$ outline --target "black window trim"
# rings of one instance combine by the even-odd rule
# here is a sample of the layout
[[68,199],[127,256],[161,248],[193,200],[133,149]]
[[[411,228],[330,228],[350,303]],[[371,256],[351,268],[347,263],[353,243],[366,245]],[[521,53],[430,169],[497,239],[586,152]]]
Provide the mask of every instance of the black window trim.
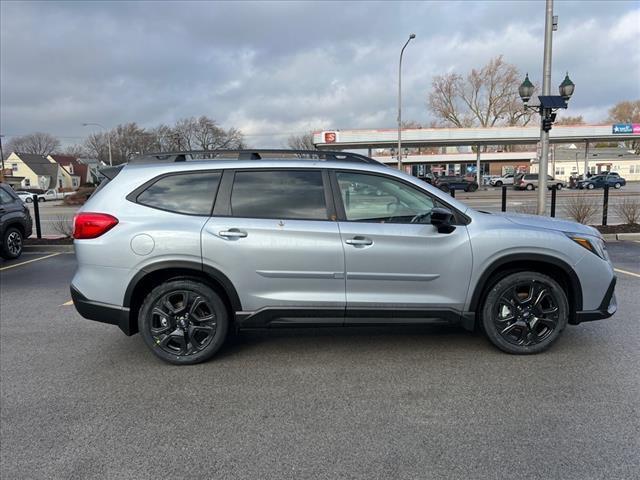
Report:
[[[180,215],[183,215],[197,217],[211,217],[215,206],[215,201],[222,182],[224,170],[222,169],[207,169],[205,170],[199,170],[177,171],[168,172],[154,177],[141,185],[131,192],[125,197],[128,201],[145,207]],[[216,192],[212,193],[211,198],[212,206],[207,214],[186,213],[154,206],[139,202],[138,198],[144,191],[157,182],[167,177],[180,175],[199,174],[206,174],[209,173],[220,173],[220,179],[216,188]]]
[[[307,221],[320,222],[324,221],[331,222],[335,222],[338,218],[333,193],[330,184],[329,174],[327,168],[283,167],[263,167],[259,168],[226,169],[219,187],[213,211],[212,216],[217,217],[241,218],[267,220],[284,220]],[[295,172],[304,171],[320,172],[322,178],[327,218],[323,219],[296,218],[290,217],[250,217],[233,215],[231,208],[231,196],[236,173],[239,172],[265,172],[297,171]]]
[[341,169],[331,169],[329,175],[333,191],[335,204],[339,222],[360,223],[377,224],[380,222],[369,222],[361,220],[347,220],[339,185],[336,173],[353,173],[367,175],[372,175],[396,181],[430,197],[434,201],[434,205],[438,203],[442,204],[452,211],[455,217],[455,225],[468,225],[472,219],[445,201],[427,191],[420,188],[404,179],[378,172],[361,170]]

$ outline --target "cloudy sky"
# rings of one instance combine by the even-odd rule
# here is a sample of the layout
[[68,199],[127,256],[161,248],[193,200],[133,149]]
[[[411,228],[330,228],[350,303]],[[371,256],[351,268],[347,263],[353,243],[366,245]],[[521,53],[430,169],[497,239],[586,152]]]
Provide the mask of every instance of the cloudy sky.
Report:
[[[410,32],[418,36],[405,52],[403,67],[404,119],[428,123],[430,119],[425,102],[433,76],[450,71],[465,72],[500,54],[536,81],[541,82],[544,18],[543,1],[387,2],[122,2],[0,2],[0,131],[7,137],[39,130],[57,135],[66,143],[80,142],[87,133],[81,122],[99,122],[109,127],[134,120],[146,128],[187,116],[207,114],[225,126],[241,128],[251,146],[281,146],[288,136],[316,128],[392,128],[396,120],[397,64],[399,51]],[[567,69],[577,86],[568,112],[596,124],[604,119],[608,108],[620,100],[640,99],[640,1],[569,1],[555,0],[555,12],[559,17],[559,30],[554,34],[553,85],[560,84]]]

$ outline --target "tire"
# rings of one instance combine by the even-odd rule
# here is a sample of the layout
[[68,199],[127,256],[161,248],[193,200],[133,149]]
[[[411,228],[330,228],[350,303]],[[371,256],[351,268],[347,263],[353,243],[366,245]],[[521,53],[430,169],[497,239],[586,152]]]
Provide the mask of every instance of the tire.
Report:
[[527,184],[525,188],[525,189],[529,191],[533,191],[535,188],[536,187],[532,184]]
[[444,192],[449,192],[450,189],[448,185],[444,184],[446,185],[443,185],[439,186],[439,189]]
[[2,243],[0,251],[0,256],[6,259],[14,259],[20,257],[23,249],[23,234],[17,227],[10,227],[5,230],[2,240]]
[[513,354],[535,354],[544,351],[554,343],[567,325],[569,312],[569,306],[566,293],[558,283],[549,276],[535,272],[526,271],[511,274],[495,282],[487,294],[482,311],[482,325],[489,340],[502,351]]
[[39,197],[38,200],[40,202],[46,202],[46,199],[42,197]]
[[[178,365],[192,365],[208,360],[221,348],[227,336],[229,317],[224,301],[213,289],[197,280],[187,279],[174,279],[161,284],[152,290],[145,299],[138,316],[139,330],[147,347],[158,357],[167,362]],[[166,313],[166,317],[157,312]],[[195,320],[198,316],[202,320]]]
[[503,184],[503,182],[501,181],[496,181],[494,185],[497,187],[501,187]]
[[468,186],[467,189],[468,192],[475,192],[478,188],[478,186],[474,184],[472,184]]
[[614,185],[615,190],[616,189],[620,189],[621,188],[621,184],[618,182],[617,181]]
[[593,184],[587,184],[586,188],[589,190],[593,190],[595,188]]
[[561,184],[557,184],[556,186],[556,190],[561,190],[563,189],[563,185]]
[[33,202],[32,198],[27,197],[25,200],[25,203],[33,203]]

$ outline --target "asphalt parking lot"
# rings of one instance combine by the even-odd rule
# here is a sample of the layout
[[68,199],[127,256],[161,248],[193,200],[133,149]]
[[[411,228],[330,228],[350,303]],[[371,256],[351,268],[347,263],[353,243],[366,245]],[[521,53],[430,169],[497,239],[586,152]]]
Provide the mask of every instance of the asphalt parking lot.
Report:
[[640,242],[613,242],[608,247],[618,271],[618,313],[611,319],[569,327],[551,350],[538,356],[518,357],[500,353],[483,338],[452,327],[287,330],[244,334],[230,344],[211,362],[191,367],[177,367],[162,363],[146,350],[140,336],[126,337],[117,328],[82,319],[69,304],[68,286],[76,264],[73,254],[27,254],[17,261],[0,263],[0,399],[0,478],[29,478],[196,478],[355,479],[446,478],[485,479],[505,478],[620,479],[639,478],[640,452]]

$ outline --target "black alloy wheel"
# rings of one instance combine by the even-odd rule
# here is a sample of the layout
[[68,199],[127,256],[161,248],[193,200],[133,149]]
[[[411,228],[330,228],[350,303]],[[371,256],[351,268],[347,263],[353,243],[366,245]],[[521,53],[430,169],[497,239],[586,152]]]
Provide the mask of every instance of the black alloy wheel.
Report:
[[508,276],[497,282],[488,294],[483,311],[483,325],[489,339],[499,348],[509,353],[519,354],[536,353],[543,351],[555,341],[566,326],[568,318],[568,303],[566,294],[560,285],[550,277],[536,272],[519,272]]
[[172,280],[157,287],[147,296],[139,314],[139,329],[146,343],[153,352],[162,359],[175,364],[193,364],[207,360],[220,348],[225,339],[227,331],[228,315],[224,303],[217,293],[205,284],[192,280]]

